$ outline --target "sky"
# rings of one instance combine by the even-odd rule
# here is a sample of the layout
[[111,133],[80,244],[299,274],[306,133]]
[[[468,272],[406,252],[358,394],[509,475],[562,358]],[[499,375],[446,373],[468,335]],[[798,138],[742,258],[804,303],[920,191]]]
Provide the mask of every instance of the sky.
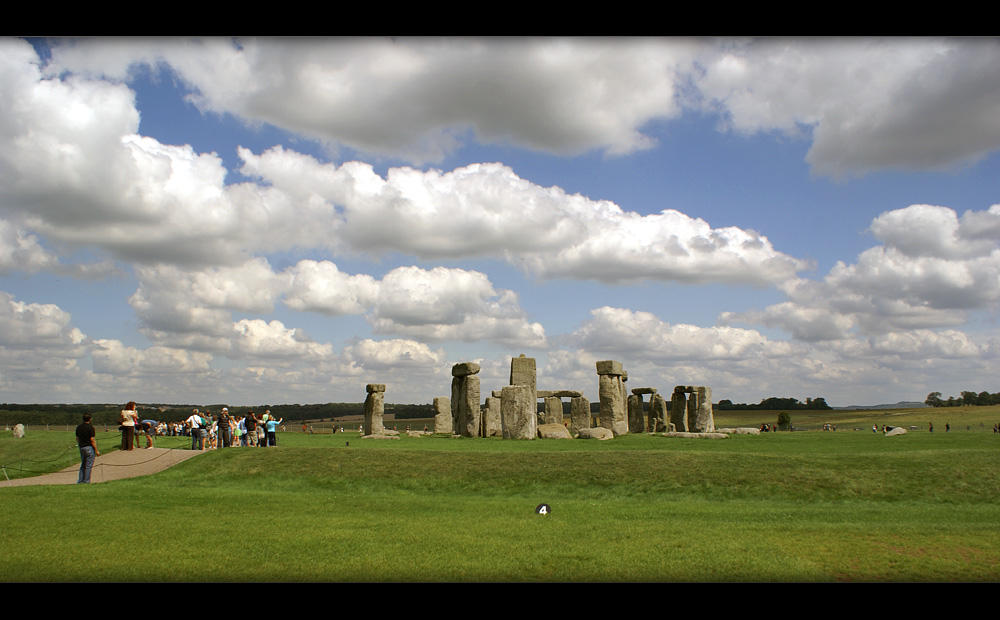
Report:
[[1000,344],[1000,39],[408,38],[0,39],[0,402],[326,403],[364,401],[366,383],[385,383],[389,403],[425,403],[450,394],[452,364],[478,361],[484,397],[508,382],[511,356],[536,357],[539,389],[578,390],[597,401],[596,361],[618,359],[628,372],[628,388],[710,385],[714,401],[757,402],[766,397],[824,398],[833,406],[923,400],[930,392],[997,391]]

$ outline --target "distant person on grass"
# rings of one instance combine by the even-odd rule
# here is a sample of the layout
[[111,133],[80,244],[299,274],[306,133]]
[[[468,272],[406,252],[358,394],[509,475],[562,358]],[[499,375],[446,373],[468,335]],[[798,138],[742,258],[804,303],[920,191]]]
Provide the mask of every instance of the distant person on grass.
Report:
[[192,441],[192,450],[204,450],[205,436],[203,433],[203,426],[204,420],[200,415],[198,409],[194,409],[192,414],[186,421],[188,428],[190,429]]
[[265,422],[267,431],[267,440],[268,446],[277,447],[276,430],[283,420],[283,418],[277,420],[272,416],[269,415],[267,421]]
[[91,423],[92,418],[91,414],[84,414],[82,423],[76,429],[76,435],[81,456],[81,465],[77,484],[86,483],[90,483],[92,469],[96,456],[100,455],[96,443],[96,433],[94,428]]
[[122,441],[120,449],[130,451],[134,449],[134,441],[135,429],[138,422],[138,417],[136,411],[136,402],[130,401],[121,412],[120,417],[120,423],[122,427]]

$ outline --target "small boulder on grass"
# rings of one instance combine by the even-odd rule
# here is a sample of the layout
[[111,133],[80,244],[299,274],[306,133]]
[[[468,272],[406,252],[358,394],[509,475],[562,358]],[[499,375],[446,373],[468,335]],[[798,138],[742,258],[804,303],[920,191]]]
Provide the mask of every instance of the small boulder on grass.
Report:
[[538,436],[543,439],[570,439],[572,438],[567,428],[561,424],[542,424],[537,427]]
[[905,428],[899,427],[894,427],[886,433],[886,436],[892,436],[905,435],[907,432]]
[[584,428],[579,430],[578,438],[583,439],[587,439],[608,440],[613,439],[614,435],[611,430],[601,427],[597,427],[595,428]]

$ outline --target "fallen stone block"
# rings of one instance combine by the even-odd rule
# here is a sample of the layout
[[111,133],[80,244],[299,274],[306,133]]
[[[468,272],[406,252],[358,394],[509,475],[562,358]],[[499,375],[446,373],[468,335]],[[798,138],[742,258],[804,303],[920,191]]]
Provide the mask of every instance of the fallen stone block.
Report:
[[567,428],[561,424],[542,424],[537,427],[538,436],[543,439],[572,439],[572,438]]
[[612,431],[603,427],[595,427],[591,428],[585,428],[579,429],[578,439],[586,439],[609,440],[614,439],[614,435]]

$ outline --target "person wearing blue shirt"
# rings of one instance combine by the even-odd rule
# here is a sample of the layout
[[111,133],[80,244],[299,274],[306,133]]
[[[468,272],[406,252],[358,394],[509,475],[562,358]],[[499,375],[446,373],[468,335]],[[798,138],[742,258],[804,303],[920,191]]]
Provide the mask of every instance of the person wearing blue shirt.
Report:
[[265,422],[267,434],[267,446],[277,446],[276,438],[276,429],[284,419],[275,420],[272,416],[269,415],[267,421]]

